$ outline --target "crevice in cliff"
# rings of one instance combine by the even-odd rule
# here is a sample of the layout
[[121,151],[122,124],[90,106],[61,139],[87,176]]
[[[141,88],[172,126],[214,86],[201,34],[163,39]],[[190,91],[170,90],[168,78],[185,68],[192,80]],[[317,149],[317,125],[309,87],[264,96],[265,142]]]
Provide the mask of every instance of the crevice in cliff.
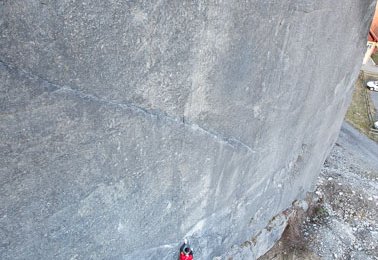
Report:
[[301,10],[297,10],[295,11],[303,14],[311,14],[321,12],[332,12],[333,10],[329,8],[324,8],[322,9],[307,10],[305,9]]
[[188,118],[180,117],[174,117],[167,114],[161,111],[157,110],[153,110],[147,109],[130,102],[124,102],[122,103],[110,100],[104,99],[94,95],[85,93],[70,86],[64,85],[60,85],[52,82],[38,75],[15,66],[4,61],[0,58],[0,64],[6,67],[11,71],[17,71],[22,73],[30,78],[38,79],[45,83],[50,87],[49,91],[56,93],[62,92],[69,93],[81,99],[88,100],[106,105],[115,106],[119,107],[123,109],[130,109],[137,113],[141,114],[147,118],[157,118],[161,119],[166,120],[175,124],[180,125],[191,131],[198,131],[205,135],[209,136],[214,139],[218,141],[226,144],[230,146],[234,149],[241,149],[245,150],[249,153],[256,153],[250,146],[239,140],[233,137],[227,137],[215,131],[201,127],[201,126],[192,122]]

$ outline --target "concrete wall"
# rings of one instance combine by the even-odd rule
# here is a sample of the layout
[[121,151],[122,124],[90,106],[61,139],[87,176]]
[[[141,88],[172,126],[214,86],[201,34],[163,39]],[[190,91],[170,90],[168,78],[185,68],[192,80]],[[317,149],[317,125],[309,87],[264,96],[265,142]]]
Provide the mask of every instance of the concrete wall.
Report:
[[255,258],[275,241],[268,232],[260,233],[272,218],[310,190],[324,160],[338,133],[362,59],[373,10],[373,1],[309,1],[305,0],[283,1],[102,1],[7,0],[0,2],[0,251],[0,259],[175,259],[179,242],[186,236],[192,241],[197,259],[210,259],[227,253],[233,245],[238,245],[258,234],[265,234],[246,257]]

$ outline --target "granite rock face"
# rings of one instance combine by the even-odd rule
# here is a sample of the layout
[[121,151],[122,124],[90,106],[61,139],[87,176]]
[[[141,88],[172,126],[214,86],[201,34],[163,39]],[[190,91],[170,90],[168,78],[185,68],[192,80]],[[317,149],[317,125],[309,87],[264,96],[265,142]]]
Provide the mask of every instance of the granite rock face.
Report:
[[[175,259],[180,241],[185,237],[190,238],[197,259],[220,257],[265,229],[270,220],[310,190],[323,162],[338,134],[364,52],[366,36],[374,7],[374,1],[313,1],[305,0],[283,1],[143,1],[99,0],[87,2],[70,0],[54,1],[49,0],[0,1],[0,259]],[[275,241],[265,232],[266,238],[260,238],[248,257],[256,258]]]

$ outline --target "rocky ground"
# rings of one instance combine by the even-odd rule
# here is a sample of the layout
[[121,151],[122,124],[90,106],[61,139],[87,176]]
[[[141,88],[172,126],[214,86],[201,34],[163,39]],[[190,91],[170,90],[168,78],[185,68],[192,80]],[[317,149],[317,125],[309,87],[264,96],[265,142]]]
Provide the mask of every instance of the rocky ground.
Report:
[[317,188],[310,200],[310,210],[306,213],[298,214],[297,219],[292,221],[279,242],[266,254],[259,260],[276,259],[358,259],[364,260],[378,259],[378,144],[364,137],[346,123],[342,129],[340,136],[331,153],[327,159],[318,180]]

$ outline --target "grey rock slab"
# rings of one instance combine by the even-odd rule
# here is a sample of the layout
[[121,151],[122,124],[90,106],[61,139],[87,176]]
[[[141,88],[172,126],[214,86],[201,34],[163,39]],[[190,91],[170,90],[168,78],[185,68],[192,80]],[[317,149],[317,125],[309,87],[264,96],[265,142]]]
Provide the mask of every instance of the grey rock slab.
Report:
[[[268,141],[279,134],[268,128],[273,124],[280,124],[284,121],[297,122],[299,136],[309,122],[309,118],[318,116],[310,109],[317,103],[326,101],[328,105],[355,76],[357,71],[357,61],[364,49],[364,42],[369,22],[368,3],[316,1],[278,2],[261,3],[257,1],[244,2],[230,1],[208,4],[199,1],[178,3],[166,1],[152,3],[145,1],[136,3],[120,1],[109,3],[97,1],[90,4],[65,1],[42,3],[36,0],[27,2],[7,1],[2,3],[1,41],[0,56],[5,62],[14,64],[59,85],[68,85],[93,95],[122,102],[131,102],[147,109],[155,109],[179,118],[184,116],[207,129],[215,129],[225,135],[239,139],[250,146],[254,145],[255,136],[269,130],[273,134],[262,141]],[[338,55],[337,66],[333,57],[329,54],[331,47],[337,44],[340,37],[352,45],[346,47],[349,55]],[[291,140],[285,136],[285,145],[292,144]],[[333,87],[321,89],[317,85],[327,85]],[[329,24],[334,25],[323,31],[324,26]],[[349,19],[339,19],[347,14]],[[343,28],[349,28],[345,34]],[[339,50],[335,48],[334,56]],[[296,144],[296,149],[302,144]]]
[[[194,236],[199,232],[210,232],[231,233],[232,228],[237,228],[240,213],[244,217],[246,208],[240,206],[248,196],[250,203],[258,204],[250,188],[256,180],[264,177],[251,178],[249,161],[255,155],[242,147],[238,148],[200,129],[124,105],[111,103],[65,88],[44,88],[37,78],[8,67],[2,66],[2,71],[12,83],[23,85],[27,99],[20,99],[17,110],[13,111],[14,102],[10,90],[1,115],[1,143],[5,147],[1,159],[0,191],[2,206],[0,211],[3,243],[1,253],[2,259],[27,258],[63,258],[70,256],[97,258],[126,256],[134,252],[180,241],[183,236]],[[195,147],[203,147],[197,153]],[[34,90],[41,94],[33,95]],[[216,229],[217,224],[224,228]],[[217,177],[211,175],[217,171]],[[235,185],[241,190],[234,190]]]
[[[291,205],[292,201],[303,198],[312,187],[322,164],[337,137],[364,51],[367,31],[372,15],[374,1],[216,1],[212,2],[194,1],[67,1],[0,1],[0,234],[1,240],[0,259],[102,259],[106,258],[131,259],[172,258],[179,242],[186,236],[191,240],[198,258],[207,259],[224,254],[233,245],[239,245],[259,233],[274,216]],[[274,243],[273,239],[261,239],[265,245],[256,245],[256,253]],[[339,40],[344,39],[341,53]]]

